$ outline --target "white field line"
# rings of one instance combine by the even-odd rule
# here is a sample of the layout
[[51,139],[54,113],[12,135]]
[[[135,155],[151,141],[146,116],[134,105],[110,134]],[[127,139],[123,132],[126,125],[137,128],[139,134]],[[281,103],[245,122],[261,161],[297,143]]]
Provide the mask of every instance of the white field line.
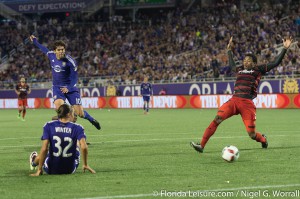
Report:
[[[191,135],[196,133],[192,132],[194,133],[178,133],[174,132],[176,133],[162,133],[164,134],[151,133],[129,134],[107,134],[89,135],[86,136],[90,137],[104,137],[121,136],[149,136],[160,135],[158,136],[165,135]],[[20,140],[27,139],[39,139],[42,137],[19,137],[17,138],[4,138],[0,139],[0,141],[15,140],[17,140],[22,139]],[[276,132],[285,133],[289,133],[298,132],[300,131],[273,131],[273,133],[278,133]],[[227,137],[220,137],[216,136],[212,138],[227,138]],[[287,136],[285,135],[272,135],[272,137],[275,136]],[[246,137],[244,136],[233,136],[236,137]],[[238,132],[230,132],[233,133],[240,133]],[[218,132],[221,133],[225,131],[223,131]],[[233,137],[229,137],[228,138],[232,138]],[[197,133],[200,135],[202,134]],[[295,134],[294,136],[296,136]]]
[[[95,144],[112,143],[119,143],[136,142],[141,142],[158,141],[164,141],[181,140],[193,140],[196,138],[192,138],[191,137],[187,138],[165,138],[147,139],[142,139],[124,140],[118,140],[108,141],[94,142],[91,143]],[[31,147],[38,147],[42,145],[19,145],[11,146],[9,145],[5,146],[1,145],[0,148],[1,149],[10,148],[14,148]],[[227,136],[225,137],[213,137],[210,139],[230,139],[245,138],[249,136]],[[275,135],[271,137],[284,137],[287,135]],[[299,137],[300,135],[300,134],[296,134],[298,135],[293,135],[293,137]],[[20,137],[19,139],[21,139]]]
[[[228,188],[220,189],[204,190],[190,191],[193,192],[224,192],[228,191],[253,190],[253,189],[257,190],[273,188],[279,188],[296,187],[300,187],[300,184],[286,184],[284,185],[270,185],[254,186],[244,187]],[[165,190],[159,190],[161,191],[153,191],[153,193],[144,194],[126,195],[105,196],[94,197],[90,198],[81,198],[84,199],[106,199],[125,198],[134,198],[151,197],[158,198],[165,197],[169,197],[164,195],[163,196],[160,192]],[[169,191],[172,192],[179,192],[177,191]]]

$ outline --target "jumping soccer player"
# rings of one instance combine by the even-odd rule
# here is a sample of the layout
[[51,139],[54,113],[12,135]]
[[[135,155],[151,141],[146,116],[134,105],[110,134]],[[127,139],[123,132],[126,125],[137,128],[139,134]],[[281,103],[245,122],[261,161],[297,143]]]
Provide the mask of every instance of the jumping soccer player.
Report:
[[22,77],[20,80],[20,82],[16,85],[15,90],[15,91],[18,96],[18,119],[20,119],[21,118],[21,114],[22,112],[22,121],[25,121],[26,109],[27,105],[28,107],[27,99],[28,93],[29,95],[31,91],[29,86],[30,85],[26,84],[25,78]]
[[144,112],[144,114],[148,114],[149,112],[149,108],[150,96],[153,95],[152,85],[148,82],[148,78],[149,77],[145,76],[143,81],[140,87],[140,91],[143,98],[144,104],[144,108],[143,106]]
[[77,69],[77,65],[74,59],[70,55],[66,55],[65,52],[66,44],[62,41],[56,41],[54,44],[54,51],[50,51],[45,47],[38,42],[35,36],[31,35],[30,39],[43,53],[47,55],[52,69],[53,91],[53,97],[56,110],[64,103],[67,98],[69,102],[74,108],[76,113],[79,117],[89,120],[99,131],[101,128],[99,122],[89,115],[87,111],[84,111],[81,103],[81,99],[78,88],[76,86],[78,79]]
[[89,167],[87,163],[88,149],[86,142],[86,137],[84,132],[84,128],[80,125],[73,123],[74,119],[74,111],[68,104],[64,104],[59,107],[57,112],[59,120],[52,121],[45,124],[43,129],[44,129],[42,137],[42,145],[39,156],[36,152],[32,152],[30,156],[30,169],[33,170],[38,167],[36,173],[30,175],[33,176],[38,176],[43,174],[43,172],[50,174],[71,174],[75,172],[79,164],[80,160],[80,155],[79,149],[80,147],[83,161],[83,169],[84,173],[87,170],[94,174],[96,172],[93,169]]
[[273,62],[261,65],[257,65],[257,60],[256,56],[250,53],[245,55],[245,57],[243,61],[243,65],[239,68],[237,68],[233,59],[233,55],[232,50],[233,47],[232,36],[227,47],[229,59],[229,63],[232,70],[237,71],[237,78],[234,87],[234,92],[233,97],[220,107],[214,119],[205,131],[202,138],[201,142],[197,144],[191,141],[191,145],[197,152],[203,153],[206,144],[210,138],[215,132],[218,126],[225,120],[234,115],[240,114],[242,118],[248,134],[252,139],[257,141],[261,143],[262,148],[267,148],[268,144],[266,136],[256,131],[256,108],[252,100],[257,97],[257,89],[262,75],[276,67],[280,64],[283,58],[291,44],[293,40],[291,38],[283,39],[283,49]]

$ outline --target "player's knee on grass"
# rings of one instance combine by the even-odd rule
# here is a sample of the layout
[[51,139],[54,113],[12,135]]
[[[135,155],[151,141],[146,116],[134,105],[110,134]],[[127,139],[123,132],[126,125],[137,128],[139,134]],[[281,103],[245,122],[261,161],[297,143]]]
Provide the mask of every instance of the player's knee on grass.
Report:
[[214,120],[215,120],[216,123],[219,124],[223,121],[222,117],[218,115],[216,115]]

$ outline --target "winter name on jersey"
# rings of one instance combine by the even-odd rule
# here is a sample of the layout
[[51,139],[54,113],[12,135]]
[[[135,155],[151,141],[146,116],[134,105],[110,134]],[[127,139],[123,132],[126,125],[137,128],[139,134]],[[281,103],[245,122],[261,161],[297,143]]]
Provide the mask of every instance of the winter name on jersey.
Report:
[[60,133],[72,133],[72,129],[68,127],[55,127],[55,132]]

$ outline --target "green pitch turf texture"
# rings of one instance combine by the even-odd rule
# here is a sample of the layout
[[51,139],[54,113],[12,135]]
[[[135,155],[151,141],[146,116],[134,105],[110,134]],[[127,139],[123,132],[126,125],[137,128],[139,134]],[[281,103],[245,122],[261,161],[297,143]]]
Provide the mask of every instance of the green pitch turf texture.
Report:
[[[261,148],[261,144],[250,139],[246,133],[240,116],[235,116],[223,122],[207,145],[203,154],[199,154],[190,147],[189,141],[199,141],[204,131],[216,114],[216,109],[208,110],[157,110],[150,110],[150,115],[144,115],[142,110],[119,110],[113,109],[89,110],[89,113],[101,122],[102,130],[98,131],[87,121],[79,118],[77,122],[84,126],[89,141],[89,165],[96,170],[97,174],[83,173],[80,166],[76,173],[72,175],[45,175],[38,177],[29,177],[30,173],[28,159],[31,152],[35,150],[39,152],[41,144],[42,127],[54,114],[54,110],[28,110],[25,123],[17,118],[17,110],[2,110],[0,112],[0,149],[0,198],[5,199],[18,198],[57,198],[62,199],[79,198],[171,198],[196,195],[205,190],[217,194],[232,191],[233,195],[222,198],[293,198],[292,195],[281,195],[273,196],[274,192],[295,191],[300,190],[300,110],[257,110],[257,129],[268,136],[269,146],[267,150]],[[221,159],[221,150],[227,145],[235,145],[240,151],[240,157],[238,161],[233,163],[228,163]],[[267,197],[263,196],[263,192],[271,195]],[[214,198],[207,195],[201,198]],[[158,192],[159,196],[155,197],[153,194]]]

